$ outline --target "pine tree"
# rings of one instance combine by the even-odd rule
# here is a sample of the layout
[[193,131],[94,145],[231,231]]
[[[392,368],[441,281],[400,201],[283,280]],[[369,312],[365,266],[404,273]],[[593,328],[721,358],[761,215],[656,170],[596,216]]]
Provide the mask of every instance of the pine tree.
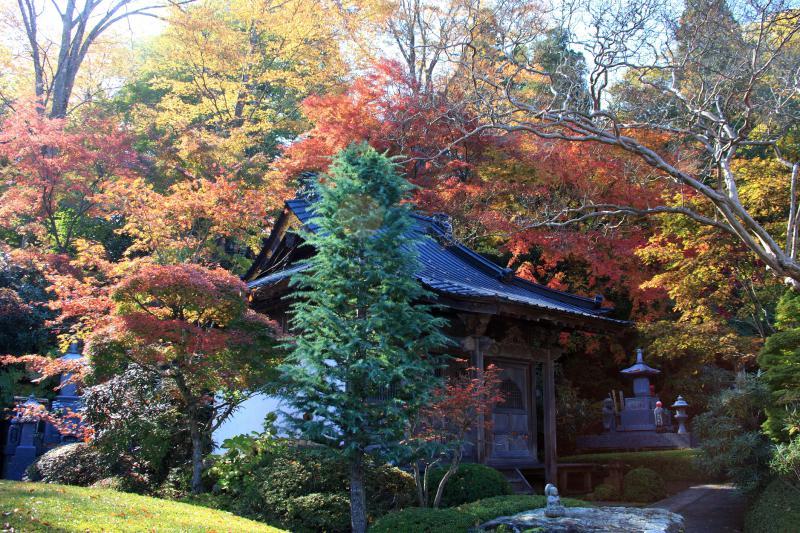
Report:
[[390,458],[398,451],[408,417],[425,402],[439,381],[433,377],[439,358],[430,353],[447,340],[439,331],[444,322],[432,315],[430,306],[419,302],[429,296],[414,276],[418,267],[415,239],[427,238],[415,231],[410,205],[405,203],[412,186],[397,174],[394,162],[365,144],[350,146],[335,157],[330,174],[316,185],[317,199],[313,205],[313,231],[302,232],[306,242],[317,250],[304,273],[295,276],[291,283],[299,287],[291,321],[291,353],[284,368],[287,379],[286,398],[296,414],[291,422],[305,437],[339,448],[351,462],[351,529],[357,533],[367,530],[363,465],[366,453]]

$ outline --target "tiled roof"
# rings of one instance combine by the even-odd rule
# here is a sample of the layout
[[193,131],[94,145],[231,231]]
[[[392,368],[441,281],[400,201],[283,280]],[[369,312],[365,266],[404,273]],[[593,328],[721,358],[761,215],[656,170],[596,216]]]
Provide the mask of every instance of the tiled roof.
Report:
[[[626,322],[603,317],[610,309],[600,308],[595,300],[548,288],[517,277],[508,269],[499,266],[450,238],[441,223],[433,217],[414,215],[417,222],[414,230],[417,234],[416,244],[420,267],[417,277],[425,285],[437,293],[459,298],[500,301],[578,316],[590,317],[622,325]],[[310,231],[315,231],[312,207],[306,199],[295,199],[286,202],[287,207]],[[269,286],[304,269],[305,265],[301,264],[255,279],[248,284],[250,288]]]

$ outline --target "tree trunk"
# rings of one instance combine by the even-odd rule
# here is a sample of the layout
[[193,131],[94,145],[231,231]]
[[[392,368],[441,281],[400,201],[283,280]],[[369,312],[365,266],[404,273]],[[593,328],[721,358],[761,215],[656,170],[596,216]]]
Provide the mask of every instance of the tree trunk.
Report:
[[363,452],[358,451],[351,463],[350,496],[351,524],[352,533],[365,533],[367,528],[366,501],[364,483],[364,468],[363,466],[364,456]]
[[460,462],[460,454],[457,454],[453,459],[447,471],[442,478],[437,488],[437,490],[432,507],[435,508],[439,508],[443,494],[444,489],[448,480],[457,472]]
[[192,444],[192,470],[191,493],[198,494],[204,492],[202,480],[203,454],[203,442],[199,423],[197,419],[197,412],[190,414],[190,433]]

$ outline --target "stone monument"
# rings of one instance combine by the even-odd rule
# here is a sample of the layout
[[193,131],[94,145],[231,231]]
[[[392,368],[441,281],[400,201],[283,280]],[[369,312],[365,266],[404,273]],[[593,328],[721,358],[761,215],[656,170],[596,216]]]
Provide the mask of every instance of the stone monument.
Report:
[[[578,436],[576,443],[577,449],[586,451],[613,450],[677,449],[691,447],[691,437],[685,426],[687,404],[681,397],[670,407],[678,412],[674,415],[666,409],[654,389],[651,379],[661,374],[661,370],[649,366],[644,360],[644,354],[642,348],[637,348],[635,361],[633,365],[620,371],[622,377],[632,383],[633,396],[624,397],[615,390],[602,402],[602,422],[603,432],[599,434]],[[673,424],[673,418],[678,421],[679,427],[676,433]]]

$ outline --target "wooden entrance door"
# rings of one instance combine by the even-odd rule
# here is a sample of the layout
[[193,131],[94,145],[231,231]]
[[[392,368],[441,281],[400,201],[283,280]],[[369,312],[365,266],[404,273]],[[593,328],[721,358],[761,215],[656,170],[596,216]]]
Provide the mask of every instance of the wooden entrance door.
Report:
[[501,378],[504,401],[496,406],[492,414],[492,426],[488,434],[488,460],[496,462],[526,462],[535,461],[535,435],[533,427],[531,383],[531,364],[519,362],[491,361],[502,370]]

